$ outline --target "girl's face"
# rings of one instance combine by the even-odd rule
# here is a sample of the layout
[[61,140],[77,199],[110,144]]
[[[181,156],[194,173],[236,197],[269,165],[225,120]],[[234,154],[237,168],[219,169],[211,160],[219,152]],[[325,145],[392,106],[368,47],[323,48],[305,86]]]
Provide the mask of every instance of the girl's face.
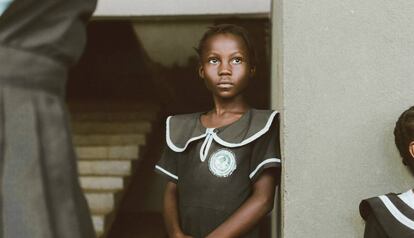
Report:
[[227,33],[214,35],[207,39],[202,50],[201,63],[199,70],[199,75],[204,81],[207,88],[212,92],[214,96],[224,99],[229,99],[241,96],[243,91],[247,87],[249,79],[254,73],[254,68],[250,67],[248,56],[248,51],[245,43],[241,37]]

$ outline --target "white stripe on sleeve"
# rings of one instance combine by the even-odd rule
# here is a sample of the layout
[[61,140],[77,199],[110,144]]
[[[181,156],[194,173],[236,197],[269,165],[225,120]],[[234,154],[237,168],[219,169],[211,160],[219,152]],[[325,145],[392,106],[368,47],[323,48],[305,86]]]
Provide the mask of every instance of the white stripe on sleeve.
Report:
[[156,164],[155,168],[167,175],[176,180],[178,180],[178,176],[175,175],[169,172],[161,167],[157,165]]
[[263,161],[256,167],[254,171],[250,173],[249,178],[255,177],[253,176],[258,172],[260,168],[264,166],[265,164],[272,163],[280,163],[281,161],[280,159],[274,158],[270,158],[268,159],[267,159]]
[[389,198],[384,195],[378,197],[380,198],[380,199],[384,204],[389,211],[400,223],[413,230],[414,230],[414,221],[405,216],[404,214],[399,211],[397,207],[391,202]]

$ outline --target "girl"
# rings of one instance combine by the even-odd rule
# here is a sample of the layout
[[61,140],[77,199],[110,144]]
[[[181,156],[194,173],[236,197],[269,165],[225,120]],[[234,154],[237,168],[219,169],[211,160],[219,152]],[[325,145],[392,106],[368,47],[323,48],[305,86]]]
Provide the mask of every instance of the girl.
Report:
[[[404,193],[398,194],[392,193],[364,200],[360,203],[360,213],[366,222],[364,238],[403,238],[414,237],[414,194],[412,189]],[[414,175],[414,107],[412,107],[402,113],[397,122],[394,130],[395,142],[400,154],[403,159],[403,163],[409,167],[410,170]]]
[[273,207],[275,188],[279,183],[280,160],[279,143],[278,113],[274,111],[253,109],[246,103],[243,93],[255,72],[255,52],[247,33],[242,27],[225,24],[212,27],[206,32],[200,41],[197,50],[200,59],[199,74],[213,98],[214,107],[211,111],[171,116],[166,120],[166,147],[162,157],[156,166],[156,171],[170,178],[164,194],[164,217],[169,237],[258,237],[258,223]]

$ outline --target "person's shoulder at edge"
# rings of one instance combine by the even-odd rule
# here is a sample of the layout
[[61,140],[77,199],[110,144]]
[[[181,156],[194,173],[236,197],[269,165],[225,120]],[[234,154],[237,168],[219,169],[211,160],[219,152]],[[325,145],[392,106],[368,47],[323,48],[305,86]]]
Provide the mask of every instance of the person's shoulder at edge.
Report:
[[259,109],[251,108],[252,119],[252,123],[266,124],[271,123],[269,124],[274,124],[275,122],[279,122],[280,118],[280,114],[277,110],[269,109]]
[[203,113],[204,112],[194,112],[192,113],[186,113],[172,114],[168,115],[166,119],[169,120],[173,119],[175,121],[179,121],[184,120],[184,121],[188,120],[192,120],[197,119],[199,115]]
[[361,217],[365,220],[367,220],[369,216],[381,209],[393,210],[394,205],[397,209],[402,207],[397,204],[405,204],[404,209],[406,210],[410,210],[414,211],[414,193],[411,189],[407,191],[400,193],[389,193],[369,198],[362,200],[359,205],[359,210]]
[[361,217],[365,220],[367,220],[370,215],[372,215],[374,210],[380,209],[378,202],[382,201],[381,200],[380,198],[385,196],[386,197],[393,196],[397,196],[400,194],[392,193],[388,193],[386,194],[380,195],[364,199],[360,202],[359,206],[359,210]]

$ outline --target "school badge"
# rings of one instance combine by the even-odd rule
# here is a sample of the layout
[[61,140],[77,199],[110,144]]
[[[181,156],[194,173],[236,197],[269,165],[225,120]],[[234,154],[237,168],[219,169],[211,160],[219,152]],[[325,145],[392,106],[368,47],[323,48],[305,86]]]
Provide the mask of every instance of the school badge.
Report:
[[231,175],[235,169],[236,169],[237,165],[235,158],[235,154],[231,151],[226,149],[220,149],[212,154],[209,160],[209,169],[213,175],[220,177],[227,177]]

